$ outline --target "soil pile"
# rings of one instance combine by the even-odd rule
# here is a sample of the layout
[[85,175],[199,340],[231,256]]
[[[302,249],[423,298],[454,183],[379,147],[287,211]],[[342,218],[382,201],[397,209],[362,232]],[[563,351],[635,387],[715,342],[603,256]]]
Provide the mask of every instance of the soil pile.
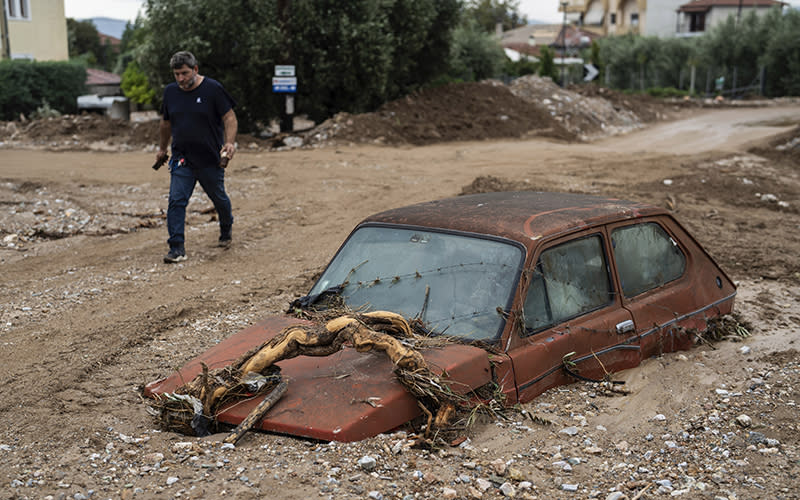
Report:
[[[531,75],[514,80],[511,86],[512,92],[517,96],[536,105],[579,139],[585,140],[627,132],[642,127],[644,123],[664,117],[664,103],[654,101],[649,108],[644,106],[636,106],[623,99],[616,99],[617,93],[603,89],[582,94],[572,89],[564,89],[555,84],[551,79]],[[652,112],[653,106],[662,110]],[[644,112],[640,117],[638,112]],[[615,102],[609,99],[614,97]]]
[[158,141],[158,123],[153,121],[141,122],[129,122],[99,114],[85,113],[80,115],[67,115],[23,122],[12,122],[0,123],[0,146],[16,148],[42,148],[59,151],[97,150],[102,151],[127,151],[140,149],[147,146],[154,148]]
[[545,110],[534,103],[519,98],[507,87],[499,82],[487,81],[476,83],[459,83],[424,90],[387,104],[376,112],[357,115],[342,113],[320,125],[309,136],[309,142],[314,143],[331,140],[353,142],[369,142],[394,145],[403,144],[421,145],[443,142],[538,136],[574,141],[575,136],[567,130]]
[[[626,132],[641,127],[643,123],[663,118],[676,107],[668,102],[646,97],[628,97],[606,89],[594,89],[586,86],[562,89],[546,77],[527,76],[516,80],[509,86],[495,80],[473,83],[456,83],[422,90],[406,97],[387,103],[376,112],[359,114],[341,113],[307,132],[282,133],[266,138],[240,133],[238,140],[240,147],[253,150],[293,149],[303,147],[321,147],[333,144],[364,143],[394,145],[426,145],[434,143],[509,138],[543,137],[566,141],[584,141]],[[58,151],[118,151],[155,150],[158,140],[158,118],[130,122],[92,113],[28,121],[0,123],[0,147],[43,149]]]

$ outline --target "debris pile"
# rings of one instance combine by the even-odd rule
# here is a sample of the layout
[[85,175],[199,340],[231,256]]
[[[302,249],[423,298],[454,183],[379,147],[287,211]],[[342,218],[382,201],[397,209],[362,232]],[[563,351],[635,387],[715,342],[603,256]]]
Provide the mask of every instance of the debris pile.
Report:
[[601,137],[625,133],[640,128],[644,125],[644,120],[640,119],[632,109],[616,105],[604,98],[604,94],[611,95],[611,91],[600,92],[595,96],[585,96],[571,90],[559,87],[550,78],[530,75],[515,79],[509,88],[517,96],[536,105],[549,114],[552,118],[580,140],[587,141]]
[[[251,150],[281,150],[355,143],[390,145],[425,145],[444,142],[512,138],[543,137],[566,141],[585,140],[626,132],[641,127],[643,123],[663,118],[673,104],[644,96],[625,96],[614,91],[587,85],[562,89],[548,78],[525,76],[508,85],[496,80],[450,84],[424,89],[386,104],[375,112],[358,114],[340,113],[309,130],[278,134],[267,137],[239,134],[240,148]],[[21,122],[0,122],[0,147],[42,149],[61,151],[77,150],[116,151],[154,150],[158,141],[158,116],[151,112],[138,121],[128,122],[98,114],[67,115]]]

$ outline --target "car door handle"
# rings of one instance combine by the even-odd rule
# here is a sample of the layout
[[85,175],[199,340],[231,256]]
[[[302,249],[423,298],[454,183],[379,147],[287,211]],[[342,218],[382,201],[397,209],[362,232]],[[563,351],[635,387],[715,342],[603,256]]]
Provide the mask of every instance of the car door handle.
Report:
[[626,320],[621,322],[616,325],[616,330],[618,334],[623,334],[629,332],[634,331],[635,328],[633,320]]

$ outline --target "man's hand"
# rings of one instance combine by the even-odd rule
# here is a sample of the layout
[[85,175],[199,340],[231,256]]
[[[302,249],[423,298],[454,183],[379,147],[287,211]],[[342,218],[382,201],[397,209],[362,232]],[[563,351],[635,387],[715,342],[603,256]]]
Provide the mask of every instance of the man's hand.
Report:
[[232,159],[235,153],[236,149],[235,144],[229,143],[225,143],[222,148],[220,154],[221,152],[221,156],[227,156],[229,160]]
[[158,170],[168,159],[168,155],[166,150],[159,150],[156,154],[155,162],[152,167],[154,170]]

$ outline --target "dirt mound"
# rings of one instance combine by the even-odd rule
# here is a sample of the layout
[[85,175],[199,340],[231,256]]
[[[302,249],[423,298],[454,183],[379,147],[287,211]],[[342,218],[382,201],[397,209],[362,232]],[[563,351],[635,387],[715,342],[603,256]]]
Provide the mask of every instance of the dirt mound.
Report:
[[555,84],[551,79],[530,75],[515,80],[511,85],[511,91],[517,96],[536,105],[581,140],[590,140],[598,137],[627,132],[642,127],[644,122],[649,120],[640,118],[633,110],[631,106],[622,106],[616,105],[599,95],[593,96],[582,95],[570,89],[564,89]]
[[472,181],[469,185],[463,187],[460,195],[464,195],[484,193],[508,191],[538,191],[528,181],[512,181],[493,176],[479,176]]
[[107,150],[122,151],[136,149],[158,143],[158,125],[152,122],[131,122],[119,119],[113,119],[102,114],[85,113],[80,115],[68,115],[24,122],[8,122],[0,125],[0,144],[12,147],[42,147],[54,150]]
[[313,143],[331,140],[360,143],[365,142],[396,145],[401,144],[423,145],[442,142],[537,136],[550,137],[565,140],[574,140],[575,136],[568,131],[548,113],[535,104],[518,98],[508,87],[499,82],[488,81],[476,83],[458,83],[427,89],[386,104],[376,112],[357,115],[342,113],[320,125],[306,139]]
[[[392,145],[424,145],[445,142],[540,136],[568,141],[585,140],[622,133],[641,127],[644,122],[664,118],[669,105],[650,97],[630,96],[588,86],[562,89],[546,77],[528,76],[515,80],[511,86],[492,80],[475,83],[455,83],[427,89],[388,103],[375,112],[356,115],[341,113],[305,133],[280,133],[266,139],[248,134],[240,134],[238,141],[242,149],[261,150],[288,149],[325,146],[331,143],[368,143]],[[0,123],[0,147],[60,150],[128,151],[140,149],[154,150],[158,142],[158,117],[131,122],[110,118],[100,114],[85,113],[31,121]]]
[[750,150],[750,152],[770,159],[774,161],[778,161],[789,162],[800,166],[800,126],[795,128],[783,134],[777,136],[764,147],[757,147]]

